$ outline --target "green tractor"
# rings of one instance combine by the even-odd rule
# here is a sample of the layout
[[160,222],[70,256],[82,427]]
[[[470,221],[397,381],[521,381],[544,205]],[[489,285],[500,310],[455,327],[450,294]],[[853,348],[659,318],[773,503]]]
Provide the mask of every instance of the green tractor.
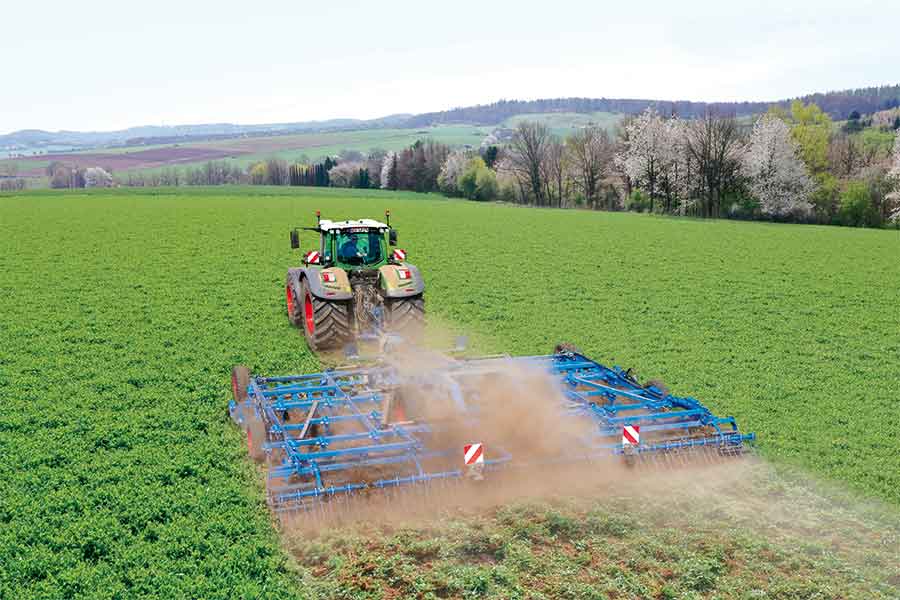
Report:
[[[369,219],[334,221],[321,219],[317,210],[317,227],[298,228],[317,232],[319,238],[315,248],[305,252],[302,267],[288,269],[285,286],[287,314],[292,324],[303,328],[309,347],[314,351],[336,349],[359,339],[375,339],[384,333],[396,334],[410,341],[418,341],[424,328],[424,283],[419,271],[415,266],[406,262],[406,251],[396,248],[398,232],[390,227],[390,212],[385,213],[386,223]],[[300,249],[299,229],[293,229],[290,236],[292,249]]]

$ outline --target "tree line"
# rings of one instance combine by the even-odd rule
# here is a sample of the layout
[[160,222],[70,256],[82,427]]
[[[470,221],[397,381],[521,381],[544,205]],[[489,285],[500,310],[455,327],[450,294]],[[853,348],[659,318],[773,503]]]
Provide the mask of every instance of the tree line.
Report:
[[[709,111],[697,118],[687,119],[660,113],[652,107],[622,122],[614,132],[590,124],[561,138],[540,122],[519,122],[508,143],[499,146],[489,137],[480,148],[453,148],[435,141],[419,141],[398,151],[372,150],[366,154],[350,149],[316,163],[304,158],[294,163],[275,157],[242,168],[228,161],[212,161],[198,167],[125,174],[118,178],[122,185],[203,185],[236,184],[369,188],[439,193],[482,201],[499,200],[535,206],[619,210],[711,218],[757,219],[877,227],[899,217],[900,205],[900,109],[890,108],[864,117],[855,111],[840,128],[818,105],[794,101],[789,107],[775,106],[754,120]],[[82,177],[79,171],[63,170],[57,175],[61,188]]]
[[[415,115],[402,124],[407,127],[422,127],[440,124],[474,123],[484,125],[498,124],[511,117],[524,114],[564,112],[586,113],[603,112],[637,115],[650,108],[664,114],[678,114],[684,118],[699,118],[710,112],[739,116],[751,116],[765,112],[772,103],[760,102],[722,102],[716,103],[681,101],[664,101],[639,99],[573,98],[558,98],[528,101],[504,100],[488,104],[456,108],[449,110]],[[867,114],[900,106],[900,85],[872,87],[813,94],[798,98],[805,104],[814,103],[833,118],[846,119],[853,110]],[[774,104],[786,109],[792,104],[792,100],[784,100]]]

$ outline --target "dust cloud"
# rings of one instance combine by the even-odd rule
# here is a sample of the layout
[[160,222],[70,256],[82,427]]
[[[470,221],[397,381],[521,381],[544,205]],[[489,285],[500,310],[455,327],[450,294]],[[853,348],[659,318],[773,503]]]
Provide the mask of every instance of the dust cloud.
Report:
[[[541,368],[503,357],[486,359],[468,367],[459,376],[453,375],[455,360],[444,353],[408,348],[396,350],[385,359],[407,382],[399,392],[409,422],[426,421],[437,428],[429,447],[459,449],[459,455],[450,464],[429,464],[429,470],[462,469],[462,445],[474,442],[483,443],[487,462],[482,480],[464,477],[373,491],[350,497],[332,497],[310,510],[282,516],[280,525],[289,536],[314,537],[325,531],[358,526],[372,527],[425,526],[430,522],[483,514],[505,505],[532,500],[573,502],[585,510],[606,506],[625,507],[636,516],[669,526],[698,527],[713,523],[724,530],[747,531],[790,547],[822,546],[861,565],[874,556],[895,572],[886,578],[900,583],[900,511],[874,500],[864,500],[833,484],[823,484],[800,472],[774,467],[754,454],[726,458],[710,451],[628,466],[621,456],[579,461],[577,440],[589,432],[593,420],[565,415],[566,402],[555,380]],[[507,451],[516,458],[498,469],[489,462],[503,457]],[[460,388],[466,401],[461,405],[452,393]],[[541,462],[540,466],[522,466],[530,462]]]

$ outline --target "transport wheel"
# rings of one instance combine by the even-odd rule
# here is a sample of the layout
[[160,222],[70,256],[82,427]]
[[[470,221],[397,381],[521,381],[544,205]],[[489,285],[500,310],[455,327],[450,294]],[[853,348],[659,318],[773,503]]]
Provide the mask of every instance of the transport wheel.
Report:
[[420,343],[424,334],[425,320],[425,303],[424,298],[422,294],[406,298],[386,298],[384,301],[386,329],[403,337],[412,342]]
[[288,276],[285,284],[286,306],[286,310],[289,321],[293,326],[298,326],[300,322],[301,309],[295,296],[291,282],[290,276]]
[[328,301],[317,298],[311,293],[305,277],[301,282],[301,297],[297,300],[300,307],[299,317],[302,321],[306,340],[311,350],[316,351],[337,348],[350,339],[351,333],[350,308],[349,301]]

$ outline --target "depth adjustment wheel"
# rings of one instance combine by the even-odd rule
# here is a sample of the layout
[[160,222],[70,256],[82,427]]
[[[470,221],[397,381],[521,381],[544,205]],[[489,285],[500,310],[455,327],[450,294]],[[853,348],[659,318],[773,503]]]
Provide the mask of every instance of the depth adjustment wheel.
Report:
[[298,326],[300,322],[300,308],[294,293],[293,287],[290,276],[288,276],[285,284],[286,306],[286,310],[289,321],[293,326]]

